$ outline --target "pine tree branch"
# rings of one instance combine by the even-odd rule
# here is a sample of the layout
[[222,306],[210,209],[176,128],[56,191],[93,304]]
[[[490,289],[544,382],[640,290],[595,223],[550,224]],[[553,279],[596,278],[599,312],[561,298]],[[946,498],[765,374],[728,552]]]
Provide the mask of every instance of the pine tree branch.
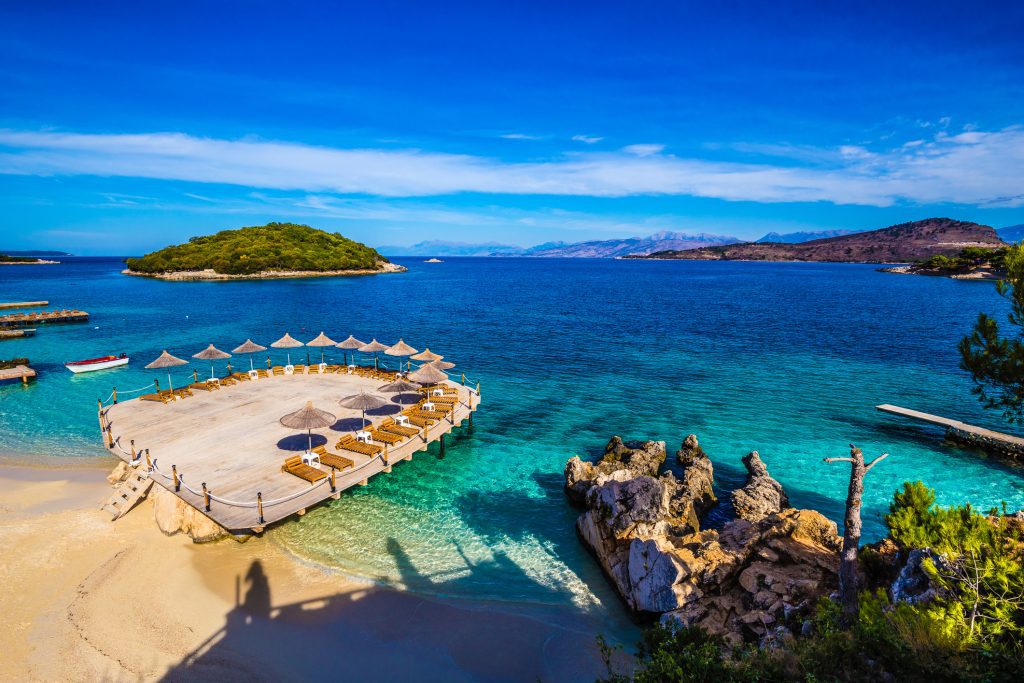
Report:
[[884,459],[888,457],[889,453],[884,453],[876,458],[866,465],[865,470],[865,474],[871,470],[871,468]]
[[835,458],[823,458],[824,462],[828,463],[841,462],[848,462],[853,463],[854,459],[846,457],[837,457]]

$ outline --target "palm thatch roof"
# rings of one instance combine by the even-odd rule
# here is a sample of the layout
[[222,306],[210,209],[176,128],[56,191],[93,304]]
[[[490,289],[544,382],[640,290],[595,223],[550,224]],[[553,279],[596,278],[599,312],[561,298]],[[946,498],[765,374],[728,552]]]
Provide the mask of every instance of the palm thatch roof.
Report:
[[430,364],[421,367],[408,375],[409,379],[422,384],[435,384],[448,379],[448,375]]
[[393,356],[408,356],[416,353],[418,351],[406,343],[401,338],[397,343],[388,348],[384,352],[385,354]]
[[374,338],[370,343],[364,345],[358,348],[359,352],[370,353],[374,353],[384,351],[388,348],[386,345],[379,342]]
[[359,348],[365,345],[365,343],[355,338],[354,336],[350,335],[347,339],[337,344],[338,348],[354,350]]
[[336,416],[326,411],[318,409],[313,406],[312,401],[308,401],[302,409],[288,414],[280,418],[280,422],[283,426],[294,429],[308,430],[326,427],[334,424],[337,420]]
[[321,331],[321,333],[316,338],[306,343],[306,346],[313,347],[321,347],[336,346],[336,342],[328,337]]
[[444,356],[431,352],[428,347],[424,351],[410,357],[412,360],[425,361],[432,361],[441,360]]
[[363,392],[343,398],[339,401],[339,405],[343,407],[365,411],[381,407],[388,404],[388,401],[380,397]]
[[271,346],[275,348],[295,348],[304,346],[304,344],[295,339],[287,332],[282,338],[272,343]]
[[254,343],[251,339],[247,339],[243,344],[233,350],[232,353],[239,354],[244,354],[253,353],[266,350],[267,347]]
[[193,358],[204,360],[213,360],[230,358],[232,354],[229,354],[216,348],[212,343],[207,348],[197,354],[193,354]]
[[175,357],[164,350],[159,357],[149,364],[144,367],[147,369],[157,369],[183,365],[188,363],[188,361]]
[[382,386],[378,387],[378,391],[385,393],[400,393],[414,391],[418,389],[419,385],[402,379],[398,379]]
[[455,367],[455,364],[451,362],[442,360],[437,360],[426,364],[426,366],[436,367],[438,370],[445,371]]

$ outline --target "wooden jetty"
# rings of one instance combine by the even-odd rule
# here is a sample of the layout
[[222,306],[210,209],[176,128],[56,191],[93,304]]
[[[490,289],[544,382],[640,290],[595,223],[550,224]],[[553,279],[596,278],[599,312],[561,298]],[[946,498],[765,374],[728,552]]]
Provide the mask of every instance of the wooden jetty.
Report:
[[26,337],[33,336],[36,330],[33,328],[25,328],[23,329],[18,329],[6,330],[0,329],[0,340]]
[[27,302],[0,302],[0,309],[34,308],[37,307],[45,307],[49,305],[49,301],[31,301]]
[[15,367],[0,369],[0,381],[15,380],[20,380],[23,384],[27,385],[30,379],[36,378],[36,371],[25,365],[16,365]]
[[946,428],[946,437],[950,440],[1016,458],[1024,457],[1024,438],[1011,435],[968,424],[960,421],[888,404],[875,406],[879,411],[925,422]]
[[36,324],[86,322],[89,318],[89,314],[83,311],[63,309],[52,311],[45,311],[0,315],[0,327],[24,327]]
[[[209,391],[194,389],[191,396],[165,403],[136,398],[100,408],[98,416],[106,444],[117,457],[148,473],[154,484],[164,487],[232,533],[259,533],[268,525],[305,512],[310,507],[329,498],[337,499],[342,491],[358,485],[366,485],[372,476],[391,472],[393,466],[428,448],[430,442],[439,441],[443,453],[445,435],[469,420],[480,403],[479,390],[449,381],[457,400],[446,415],[389,445],[374,440],[381,452],[373,456],[341,449],[337,445],[341,437],[350,437],[362,414],[358,411],[339,407],[338,399],[363,391],[372,392],[386,380],[342,371],[337,373],[281,375],[240,382]],[[352,465],[336,471],[323,464],[317,468],[329,476],[312,483],[282,470],[285,460],[305,450],[307,435],[280,425],[279,418],[304,406],[308,401],[340,418],[335,427],[315,430],[314,444],[326,437],[326,449],[352,461]],[[380,412],[397,413],[407,406],[395,400]],[[388,416],[366,415],[376,426]],[[132,492],[125,493],[124,507],[133,506]],[[120,504],[110,511],[115,515],[122,509]]]

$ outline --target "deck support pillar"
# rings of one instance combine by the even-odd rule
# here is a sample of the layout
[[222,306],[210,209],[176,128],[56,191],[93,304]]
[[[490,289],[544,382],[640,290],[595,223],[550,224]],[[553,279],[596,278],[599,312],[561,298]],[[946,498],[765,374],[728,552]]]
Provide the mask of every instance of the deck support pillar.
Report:
[[296,511],[296,513],[299,517],[304,516],[306,512],[306,508],[303,508]]
[[393,467],[391,465],[387,465],[382,471],[385,473],[390,473],[393,471]]
[[443,456],[445,455],[445,435],[446,434],[442,433],[439,440],[440,448],[440,455]]
[[368,484],[368,479],[364,479],[358,482],[359,487],[360,486],[367,486]]

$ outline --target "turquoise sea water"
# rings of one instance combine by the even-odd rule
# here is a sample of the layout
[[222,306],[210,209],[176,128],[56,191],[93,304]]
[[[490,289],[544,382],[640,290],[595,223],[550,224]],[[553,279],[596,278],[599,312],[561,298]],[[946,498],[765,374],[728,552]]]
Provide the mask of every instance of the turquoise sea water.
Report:
[[[32,339],[0,342],[0,357],[28,356],[41,374],[37,383],[0,387],[0,451],[64,455],[104,453],[95,418],[96,398],[146,385],[157,375],[142,368],[164,348],[185,358],[211,342],[228,350],[250,337],[265,345],[288,331],[305,341],[323,330],[333,337],[406,341],[444,354],[482,386],[484,403],[472,429],[459,432],[442,459],[435,449],[335,501],[269,533],[296,556],[346,572],[429,593],[581,608],[615,603],[601,575],[574,535],[572,511],[561,494],[561,471],[568,456],[596,454],[610,437],[665,439],[673,451],[687,433],[695,432],[715,462],[717,484],[724,491],[743,483],[742,454],[757,448],[796,506],[812,506],[840,520],[848,470],[820,459],[844,455],[853,440],[871,456],[887,450],[892,456],[869,475],[865,509],[867,534],[877,537],[890,495],[905,479],[921,479],[937,490],[940,502],[1024,507],[1023,472],[943,443],[940,430],[881,415],[873,406],[888,402],[1006,430],[997,416],[981,411],[957,362],[956,343],[980,311],[1003,309],[990,284],[884,274],[862,265],[487,259],[449,259],[441,265],[409,260],[406,274],[370,277],[223,283],[171,283],[121,276],[117,260],[76,259],[60,266],[0,267],[0,300],[48,299],[56,307],[79,307],[92,313],[90,324],[41,327]],[[125,351],[132,355],[131,367],[75,377],[60,366],[63,361]]]

